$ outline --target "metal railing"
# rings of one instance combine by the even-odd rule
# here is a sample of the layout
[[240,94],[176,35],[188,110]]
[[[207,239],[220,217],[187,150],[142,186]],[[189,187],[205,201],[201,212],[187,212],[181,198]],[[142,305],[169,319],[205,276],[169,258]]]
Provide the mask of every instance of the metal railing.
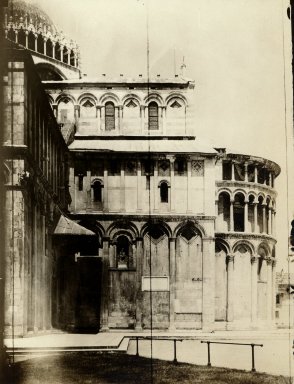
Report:
[[251,346],[251,355],[252,367],[251,371],[254,372],[256,372],[255,366],[255,362],[254,347],[256,346],[263,347],[263,344],[247,343],[240,343],[228,342],[210,341],[203,341],[202,339],[201,343],[207,343],[208,359],[208,361],[207,366],[211,367],[210,350],[210,344],[219,344],[238,345]]
[[132,337],[128,337],[130,341],[131,340],[136,340],[136,356],[139,356],[139,340],[160,340],[173,341],[174,347],[174,354],[173,363],[177,364],[177,341],[181,342],[186,339],[185,338],[171,337],[163,337],[157,336],[153,337],[149,336],[136,336]]
[[[185,336],[181,337],[173,337],[165,336],[167,337],[159,336],[126,336],[123,338],[127,338],[130,340],[136,340],[136,356],[139,356],[139,340],[159,340],[172,341],[174,346],[173,363],[178,363],[177,356],[177,342],[181,342],[187,340],[199,340],[198,337]],[[232,345],[251,346],[251,364],[252,362],[251,372],[256,372],[255,364],[255,360],[254,347],[263,347],[263,344],[249,343],[228,342],[216,341],[204,340],[200,340],[201,343],[207,343],[208,361],[207,366],[211,368],[210,344],[220,344],[225,345],[223,344]]]

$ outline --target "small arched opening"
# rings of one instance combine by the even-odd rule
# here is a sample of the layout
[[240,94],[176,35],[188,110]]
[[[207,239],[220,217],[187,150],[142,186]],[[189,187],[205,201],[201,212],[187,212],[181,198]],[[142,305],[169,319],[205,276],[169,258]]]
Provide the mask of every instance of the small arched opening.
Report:
[[243,194],[238,192],[235,196],[234,203],[233,216],[234,214],[234,231],[237,232],[244,232],[245,228],[244,221],[245,217],[244,214],[245,198]]
[[148,129],[151,130],[158,130],[159,126],[158,125],[158,106],[156,102],[150,102],[148,106]]

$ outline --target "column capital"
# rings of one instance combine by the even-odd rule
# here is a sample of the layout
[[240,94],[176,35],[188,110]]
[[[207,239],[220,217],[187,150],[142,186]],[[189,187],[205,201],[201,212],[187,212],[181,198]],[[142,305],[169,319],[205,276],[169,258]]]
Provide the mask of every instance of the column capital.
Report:
[[234,261],[235,256],[232,254],[228,254],[226,257],[226,262],[229,263]]
[[272,259],[271,257],[267,257],[265,258],[267,265],[271,265],[273,260]]
[[176,241],[176,237],[171,236],[170,238],[169,236],[169,241],[171,242]]
[[166,155],[166,159],[170,161],[170,163],[174,163],[175,161],[175,156],[173,155]]
[[143,242],[143,237],[137,237],[136,240],[137,242],[141,242],[139,241]]
[[102,242],[110,242],[110,237],[105,236],[105,237],[102,238]]
[[258,255],[252,255],[251,258],[251,264],[257,263],[258,259],[259,259]]

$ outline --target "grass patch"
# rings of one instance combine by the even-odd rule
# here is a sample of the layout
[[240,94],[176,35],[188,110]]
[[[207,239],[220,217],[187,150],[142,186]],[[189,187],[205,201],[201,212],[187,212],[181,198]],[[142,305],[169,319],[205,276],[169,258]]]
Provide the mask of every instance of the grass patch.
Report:
[[150,383],[155,384],[169,384],[174,383],[187,384],[189,383],[198,384],[282,384],[289,383],[289,380],[282,376],[276,376],[260,373],[253,373],[244,371],[222,368],[199,366],[183,363],[174,364],[170,362],[159,360],[153,360],[146,358],[133,356],[125,354],[84,352],[82,353],[75,352],[51,356],[35,358],[17,363],[10,369],[6,384],[94,384],[114,384],[123,383],[146,384]]

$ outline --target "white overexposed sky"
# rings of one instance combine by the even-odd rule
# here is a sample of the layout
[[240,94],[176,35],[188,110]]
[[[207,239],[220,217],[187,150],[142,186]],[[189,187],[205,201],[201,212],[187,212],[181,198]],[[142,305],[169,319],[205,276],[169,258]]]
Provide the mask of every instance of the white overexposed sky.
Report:
[[[76,41],[80,47],[83,73],[92,78],[105,72],[109,77],[121,75],[137,77],[139,73],[146,74],[147,68],[147,12],[149,23],[150,73],[154,75],[159,74],[163,77],[174,76],[175,65],[179,74],[183,55],[187,66],[186,76],[195,80],[195,135],[199,138],[207,140],[217,147],[227,147],[242,153],[265,157],[275,161],[281,166],[282,172],[276,184],[279,194],[277,205],[278,255],[280,260],[278,266],[284,266],[288,249],[288,229],[286,163],[286,145],[285,130],[292,132],[291,126],[292,116],[291,81],[290,72],[291,68],[290,23],[286,13],[288,0],[49,0],[28,0],[37,4],[51,17],[57,28]],[[288,150],[292,149],[293,143],[288,140]],[[291,216],[294,208],[289,207]]]

